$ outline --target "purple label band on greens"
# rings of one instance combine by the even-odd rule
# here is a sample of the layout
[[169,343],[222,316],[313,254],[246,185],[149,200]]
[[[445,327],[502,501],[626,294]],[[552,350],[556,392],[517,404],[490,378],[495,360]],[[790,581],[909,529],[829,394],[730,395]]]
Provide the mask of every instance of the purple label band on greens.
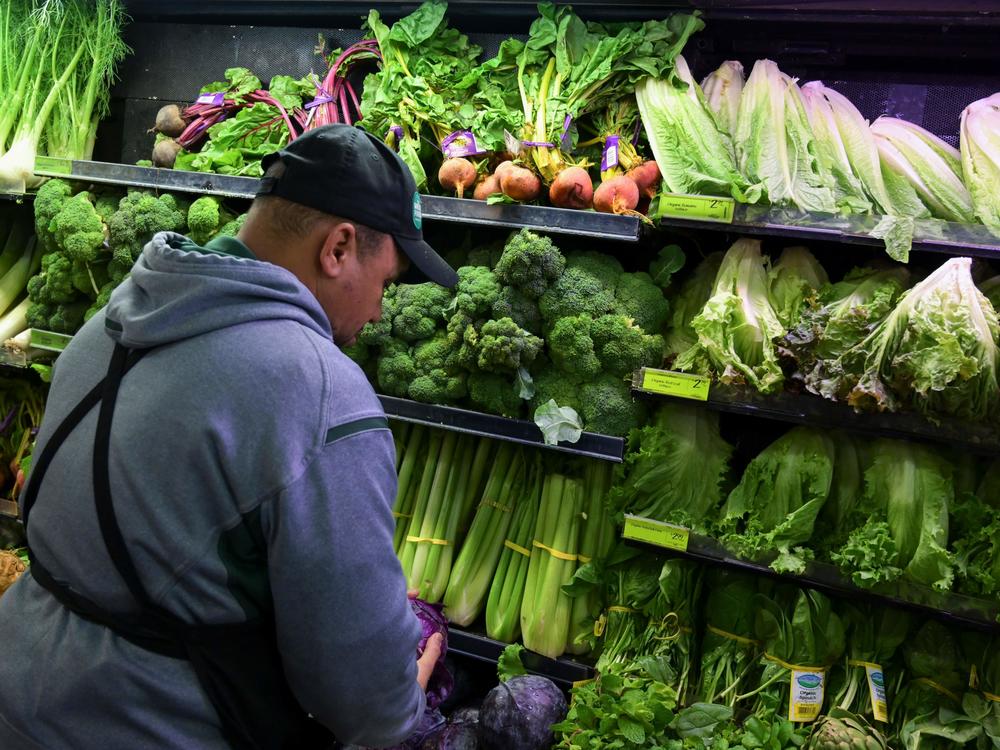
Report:
[[396,136],[397,140],[402,139],[404,132],[402,127],[398,125],[390,125],[389,131]]
[[567,114],[564,121],[563,130],[560,139],[561,146],[563,150],[567,150],[569,145],[570,137],[569,129],[573,119],[571,115]]
[[480,155],[486,153],[478,148],[474,134],[470,131],[455,131],[444,138],[441,145],[441,149],[445,156],[449,158],[458,158],[468,156]]
[[601,171],[605,171],[618,166],[619,162],[619,135],[610,135],[606,138],[602,156]]
[[640,131],[642,124],[641,120],[637,120],[633,136],[631,142],[633,146],[637,146],[639,141]]
[[556,144],[550,142],[528,141],[522,141],[521,144],[525,146],[533,147],[537,147],[556,148]]
[[196,104],[204,104],[216,106],[223,105],[225,97],[224,92],[216,92],[214,93],[207,93],[199,95],[196,101]]
[[310,102],[305,105],[305,109],[309,110],[324,104],[334,101],[334,97],[327,95],[321,95],[323,96],[318,96]]

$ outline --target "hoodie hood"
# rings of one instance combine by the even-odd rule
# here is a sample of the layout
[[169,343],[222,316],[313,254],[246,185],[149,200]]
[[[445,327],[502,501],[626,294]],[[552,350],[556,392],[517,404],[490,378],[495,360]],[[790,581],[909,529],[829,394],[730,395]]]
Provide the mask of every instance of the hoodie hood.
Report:
[[328,318],[311,292],[289,271],[271,263],[209,252],[189,251],[190,241],[179,233],[163,232],[154,236],[132,269],[131,276],[112,293],[106,312],[106,326],[111,337],[130,349],[164,345],[228,327],[261,320],[292,320],[331,340],[332,331]]

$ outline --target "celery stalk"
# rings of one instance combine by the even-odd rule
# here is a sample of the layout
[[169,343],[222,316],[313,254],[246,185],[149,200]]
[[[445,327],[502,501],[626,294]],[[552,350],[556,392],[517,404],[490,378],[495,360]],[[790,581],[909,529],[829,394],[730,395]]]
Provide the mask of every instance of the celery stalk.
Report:
[[[438,475],[446,472],[442,454],[446,438],[445,434],[438,431],[432,431],[429,442],[429,447],[418,493],[414,505],[413,514],[406,532],[407,537],[422,537],[424,518],[428,512],[428,508]],[[404,539],[400,556],[403,570],[407,578],[408,588],[414,588],[412,584],[419,544]]]
[[478,486],[480,478],[471,476],[474,466],[474,457],[480,441],[463,440],[460,445],[453,468],[452,482],[445,495],[445,501],[440,516],[437,520],[437,538],[446,541],[444,545],[434,544],[428,549],[425,577],[425,584],[421,589],[421,598],[431,602],[439,602],[446,591],[451,570],[455,547],[458,541],[458,531],[463,509],[467,503],[466,498],[471,486]]
[[[425,513],[421,521],[419,534],[413,535],[423,540],[444,540],[441,526],[442,512],[449,496],[449,490],[453,490],[456,480],[456,458],[460,452],[460,437],[457,433],[449,432],[443,437],[441,455],[434,469],[434,478]],[[430,541],[409,542],[416,546],[413,568],[408,581],[408,589],[418,589],[421,598],[425,598],[430,584],[428,560],[433,547],[443,546]]]
[[524,480],[524,459],[522,450],[508,443],[500,447],[495,458],[482,498],[451,574],[444,598],[445,613],[449,620],[460,625],[468,625],[480,614],[502,551],[504,540],[510,527],[514,509],[518,503]]
[[541,485],[541,473],[537,459],[529,471],[525,490],[519,501],[497,566],[497,570],[490,588],[486,609],[486,627],[489,637],[505,642],[512,642],[518,637],[520,630],[520,616],[530,557],[506,545],[507,541],[524,550],[530,550],[538,514]]

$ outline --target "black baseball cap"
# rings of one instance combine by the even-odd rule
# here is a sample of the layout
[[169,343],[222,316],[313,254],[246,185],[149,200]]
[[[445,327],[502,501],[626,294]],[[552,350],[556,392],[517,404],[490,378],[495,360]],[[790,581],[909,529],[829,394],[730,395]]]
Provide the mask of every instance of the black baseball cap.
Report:
[[286,167],[281,177],[264,177],[256,194],[275,196],[365,225],[372,229],[392,235],[399,248],[410,259],[411,267],[404,280],[412,283],[429,280],[452,289],[458,282],[457,272],[423,240],[420,197],[410,170],[396,153],[376,137],[358,128],[344,124],[331,124],[307,131],[288,144],[285,148],[261,159],[265,171],[279,159]]

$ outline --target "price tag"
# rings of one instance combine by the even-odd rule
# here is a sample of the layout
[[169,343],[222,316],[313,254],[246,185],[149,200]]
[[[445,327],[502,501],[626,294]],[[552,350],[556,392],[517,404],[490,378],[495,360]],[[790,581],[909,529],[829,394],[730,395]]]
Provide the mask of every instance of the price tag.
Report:
[[62,352],[73,338],[67,335],[43,330],[32,329],[31,335],[30,346],[40,349],[57,352]]
[[885,688],[884,673],[880,665],[874,664],[866,664],[865,667],[873,712],[873,716],[877,721],[884,722],[889,722],[886,691]]
[[47,174],[68,175],[72,174],[72,164],[71,160],[62,158],[43,156],[35,156],[34,172],[37,174],[43,173]]
[[19,507],[17,502],[6,500],[0,500],[0,514],[8,517],[15,518],[19,518]]
[[709,393],[710,377],[651,368],[642,368],[640,372],[640,381],[638,387],[641,390],[661,395],[671,396],[701,401],[707,401]]
[[683,552],[687,551],[690,531],[683,527],[633,515],[626,515],[623,533],[623,538],[647,543],[669,549]]
[[663,193],[659,196],[656,212],[656,216],[699,220],[726,223],[732,223],[734,217],[735,203],[732,198],[667,193]]
[[791,686],[789,708],[789,720],[793,722],[813,722],[819,715],[823,706],[825,687],[825,673],[821,671],[810,671],[794,669],[791,672]]

